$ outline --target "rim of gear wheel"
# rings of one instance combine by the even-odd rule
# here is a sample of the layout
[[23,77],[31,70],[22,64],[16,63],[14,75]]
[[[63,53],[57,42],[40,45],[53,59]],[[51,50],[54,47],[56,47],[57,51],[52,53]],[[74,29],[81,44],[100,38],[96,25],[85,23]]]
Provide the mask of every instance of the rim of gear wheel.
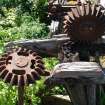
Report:
[[40,79],[42,75],[43,76],[48,76],[49,74],[49,72],[45,71],[44,63],[43,63],[42,59],[37,53],[30,50],[28,50],[24,48],[20,48],[16,49],[11,50],[13,51],[8,52],[3,55],[2,56],[0,59],[0,78],[2,78],[6,83],[10,83],[12,85],[18,85],[18,86],[22,85],[26,85],[34,83],[35,81]]

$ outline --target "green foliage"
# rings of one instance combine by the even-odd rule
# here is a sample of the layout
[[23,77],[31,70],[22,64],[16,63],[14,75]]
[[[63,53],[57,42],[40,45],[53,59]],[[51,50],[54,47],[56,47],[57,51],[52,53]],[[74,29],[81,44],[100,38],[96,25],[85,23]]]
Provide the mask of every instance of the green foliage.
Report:
[[43,24],[38,21],[38,19],[35,21],[31,21],[31,18],[28,16],[26,17],[21,18],[24,20],[24,21],[20,27],[15,27],[8,29],[8,33],[9,31],[11,35],[19,35],[20,36],[21,35],[22,40],[23,38],[26,39],[33,39],[47,37],[49,31],[47,27],[43,22]]
[[1,7],[6,7],[7,9],[14,8],[15,8],[19,11],[21,11],[21,14],[27,13],[26,12],[30,15],[35,19],[39,18],[41,21],[41,22],[45,22],[47,17],[47,9],[48,11],[47,6],[47,0],[0,0],[0,3]]
[[17,95],[16,88],[8,85],[1,81],[0,82],[0,105],[15,105],[16,103]]
[[100,101],[101,103],[101,105],[105,105],[105,94],[104,90],[100,92],[102,93],[98,95],[102,96],[101,97]]
[[2,12],[6,15],[3,17],[1,17],[0,26],[4,27],[2,28],[14,27],[15,26],[15,22],[14,22],[16,14],[15,15],[16,11],[15,8],[12,8],[8,10],[4,7],[2,7]]
[[[21,15],[21,10],[19,13],[19,10],[14,9],[16,8],[12,8],[7,10],[4,6],[3,11],[5,14],[5,18],[4,16],[0,22],[0,26],[1,26],[0,30],[0,34],[3,34],[7,33],[7,36],[9,35],[8,40],[9,41],[11,41],[23,39],[33,39],[47,37],[49,31],[47,25],[44,23],[40,23],[39,18],[35,19],[27,13],[25,13]],[[3,39],[5,43],[5,37]],[[5,34],[4,37],[5,36],[6,36]],[[3,35],[1,36],[2,37]]]
[[56,58],[52,58],[54,57],[50,58],[44,58],[45,66],[48,70],[53,70],[54,66],[58,64],[59,62],[60,61]]
[[[4,51],[4,47],[7,42],[19,40],[27,39],[46,38],[48,34],[49,31],[46,24],[44,23],[47,22],[48,24],[48,20],[46,19],[47,13],[47,0],[0,0],[0,54]],[[25,105],[39,105],[41,102],[41,97],[45,95],[60,94],[65,91],[64,90],[63,87],[55,87],[55,88],[50,90],[50,92],[46,90],[44,83],[45,78],[42,78],[41,80],[32,85],[25,87],[26,92],[25,93]],[[15,105],[17,102],[17,88],[13,86],[13,87],[8,84],[3,83],[5,82],[0,81],[0,105]],[[45,65],[46,69],[51,70],[53,70],[54,66],[60,62],[55,58],[44,58]]]

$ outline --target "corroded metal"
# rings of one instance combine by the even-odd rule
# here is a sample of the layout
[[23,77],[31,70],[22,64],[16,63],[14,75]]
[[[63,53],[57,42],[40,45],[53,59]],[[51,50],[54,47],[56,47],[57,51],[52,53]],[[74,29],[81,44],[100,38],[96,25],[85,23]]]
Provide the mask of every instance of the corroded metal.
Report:
[[105,29],[105,9],[100,5],[91,4],[91,3],[84,4],[80,3],[82,4],[77,4],[75,8],[71,8],[71,10],[64,16],[64,20],[63,25],[64,23],[63,30],[64,28],[64,33],[67,33],[70,38],[75,41],[79,40],[82,41],[91,41],[95,40],[99,38],[103,35],[104,35]]
[[49,75],[49,72],[45,71],[44,68],[45,70],[44,64],[41,57],[36,53],[30,50],[28,50],[23,48],[19,48],[17,49],[13,49],[12,51],[8,52],[1,57],[0,60],[0,78],[1,78],[6,82],[11,84],[12,85],[17,85],[19,86],[34,83],[35,81],[40,79],[40,76],[45,76]]

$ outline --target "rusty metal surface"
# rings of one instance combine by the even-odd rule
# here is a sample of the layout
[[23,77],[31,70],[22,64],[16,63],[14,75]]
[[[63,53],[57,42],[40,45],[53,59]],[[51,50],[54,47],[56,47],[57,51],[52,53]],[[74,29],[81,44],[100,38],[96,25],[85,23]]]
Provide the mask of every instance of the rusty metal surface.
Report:
[[41,77],[39,76],[48,76],[49,74],[49,72],[45,71],[44,63],[43,62],[41,57],[36,54],[38,53],[33,52],[33,51],[22,48],[17,48],[19,49],[14,49],[11,51],[4,54],[0,59],[0,78],[2,78],[6,83],[10,83],[12,85],[19,85],[17,86],[27,85],[35,82],[35,81],[40,79]]
[[100,5],[95,5],[94,3],[94,5],[90,3],[86,3],[88,4],[78,4],[77,3],[76,8],[70,8],[72,9],[68,12],[67,13],[64,17],[64,21],[63,24],[64,22],[63,30],[64,28],[64,33],[67,33],[69,37],[75,41],[79,40],[82,41],[93,41],[99,38],[103,35],[104,35],[105,31],[105,9]]

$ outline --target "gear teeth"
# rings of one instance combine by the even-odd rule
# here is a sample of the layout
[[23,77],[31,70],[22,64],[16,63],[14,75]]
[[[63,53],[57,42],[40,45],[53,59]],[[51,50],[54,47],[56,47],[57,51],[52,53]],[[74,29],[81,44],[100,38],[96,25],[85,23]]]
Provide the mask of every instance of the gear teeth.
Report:
[[71,8],[73,15],[75,18],[79,18],[80,17],[78,12],[76,8]]
[[36,55],[35,60],[40,59],[42,60],[42,57],[38,56],[37,57]]
[[45,68],[43,65],[43,64],[38,63],[37,62],[35,66],[42,69],[43,71]]
[[28,53],[31,54],[34,52],[31,50],[30,49]]
[[97,11],[96,12],[96,7],[95,3],[92,7],[92,11],[91,15],[95,15]]
[[39,75],[40,74],[42,76],[49,76],[51,74],[49,72],[45,71],[44,72],[42,68],[42,71],[41,69],[37,67],[36,69],[35,67],[35,71],[37,71]]
[[[37,53],[35,52],[31,54],[35,57],[36,55],[37,57]],[[40,56],[40,58],[41,58],[41,57]]]
[[[66,19],[66,22],[72,23],[72,22],[68,16],[63,17]],[[68,23],[63,23],[66,24]]]
[[63,29],[65,29],[69,26],[65,25],[64,24]]
[[29,55],[28,50],[24,48],[23,49],[23,53],[26,54],[27,54],[27,57]]
[[41,59],[37,59],[35,62],[43,65],[44,63]]
[[68,12],[68,17],[69,15],[70,20],[74,21],[75,19],[72,13],[73,12]]
[[[42,56],[41,58],[37,53],[30,50],[28,49],[21,48],[14,50],[9,53],[5,53],[0,59],[0,78],[2,78],[6,83],[10,83],[11,85],[15,85],[22,86],[27,84],[34,83],[35,81],[40,79],[41,77],[39,76],[44,76],[48,75],[47,71],[43,70],[45,69],[44,64],[42,60]],[[35,67],[36,68],[38,67],[40,72],[35,71]]]
[[6,83],[10,82],[12,77],[12,73],[8,73],[5,77],[4,80]]
[[1,56],[7,58],[8,57],[8,53],[6,53]]
[[[71,11],[70,12],[68,11],[66,16],[64,18],[63,27],[64,33],[66,33],[70,38],[71,39],[74,41],[80,40],[82,41],[86,41],[86,40],[90,41],[94,41],[102,36],[105,30],[105,9],[103,9],[101,5],[94,5],[90,3],[86,3],[88,4],[84,4],[76,5],[76,7],[71,7]],[[95,29],[97,28],[98,30]]]
[[6,61],[0,61],[0,66],[3,65],[7,64],[6,63]]
[[8,53],[6,54],[11,55],[9,54],[13,53],[13,50],[10,50],[6,52]]
[[67,31],[65,30],[69,31],[68,28],[68,27],[72,27],[70,25],[72,24],[63,26],[64,31]]
[[63,24],[66,25],[72,24],[73,22],[71,20],[67,21],[66,19],[66,21],[64,20]]
[[10,84],[13,85],[14,85],[13,80],[14,82],[14,77],[15,75],[13,73],[11,79]]
[[86,10],[86,15],[90,15],[91,14],[91,10],[90,3],[87,3]]
[[10,48],[9,52],[11,49],[11,53],[15,52],[17,50],[14,48]]
[[6,70],[3,70],[0,74],[0,78],[4,79],[7,74],[8,74],[8,70],[4,69]]
[[7,58],[4,57],[0,58],[0,61],[6,61],[6,59]]
[[6,69],[6,66],[5,65],[1,65],[0,68],[0,72],[1,72]]
[[64,25],[68,23],[67,22],[69,21],[65,20],[63,22]]
[[21,55],[24,49],[23,48],[19,48],[18,52],[18,56],[20,54]]
[[69,29],[68,31],[67,27],[64,31],[65,34],[68,33]]
[[97,9],[96,17],[97,15],[97,18],[100,14],[102,8],[101,7],[100,5]]
[[77,10],[79,15],[82,16],[81,10],[79,5],[76,5]]
[[32,71],[31,74],[35,81],[36,80],[40,80],[41,79],[39,75],[36,71]]
[[18,79],[18,86],[22,86],[26,85],[24,76],[22,74]]
[[35,82],[33,76],[32,76],[28,74],[27,75],[27,84],[34,83]]
[[50,72],[46,71],[45,70],[44,75],[41,76],[49,76],[50,74]]
[[82,4],[81,7],[82,16],[85,16],[86,15],[85,4]]
[[40,67],[36,67],[35,70],[39,75],[43,76],[44,72],[43,69],[38,68]]
[[104,18],[105,14],[105,11],[103,11],[101,15],[99,17],[100,20]]
[[13,85],[18,85],[18,76],[17,75],[13,75],[11,79],[11,80],[10,84]]

